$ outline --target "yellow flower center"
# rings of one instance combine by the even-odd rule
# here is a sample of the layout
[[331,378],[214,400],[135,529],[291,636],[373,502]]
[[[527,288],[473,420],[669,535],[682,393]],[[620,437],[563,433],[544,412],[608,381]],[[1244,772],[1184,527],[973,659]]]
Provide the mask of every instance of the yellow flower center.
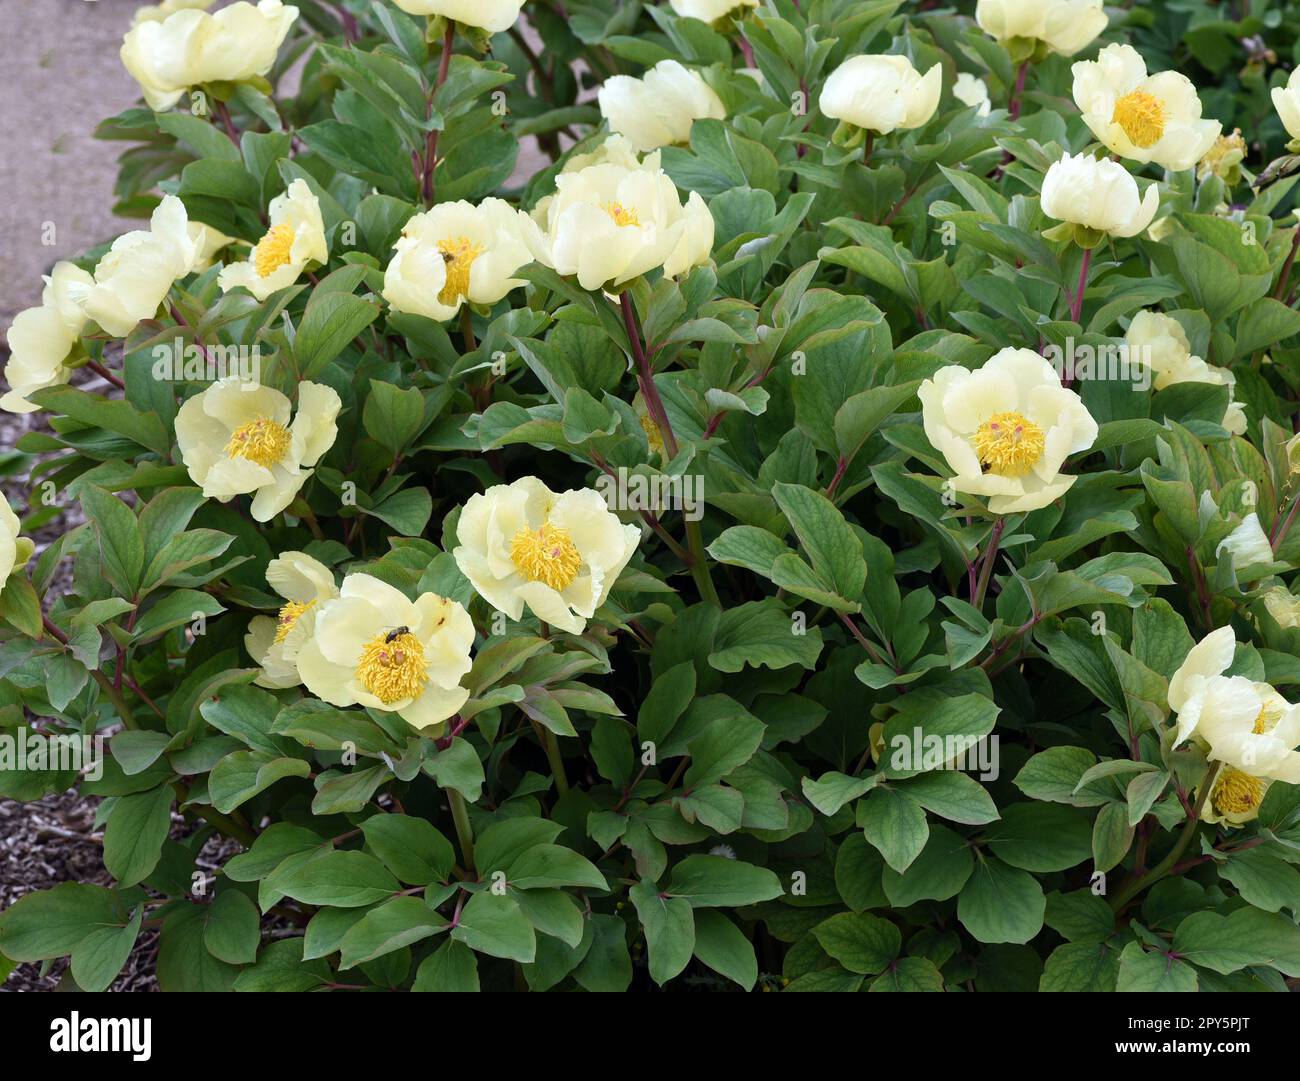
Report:
[[658,426],[648,413],[640,413],[638,419],[647,439],[651,453],[663,455],[664,450],[664,443]]
[[391,632],[376,636],[364,646],[356,672],[357,679],[366,689],[386,705],[404,699],[413,699],[419,695],[428,679],[425,663],[423,644],[407,630],[395,634]]
[[980,426],[974,435],[974,447],[981,461],[990,471],[1005,475],[1020,475],[1028,471],[1041,457],[1045,448],[1045,435],[1041,428],[1016,411],[995,414]]
[[243,457],[267,468],[271,468],[282,460],[290,448],[292,437],[286,428],[270,418],[258,418],[241,426],[234,431],[225,449],[229,458]]
[[303,614],[316,604],[316,600],[303,603],[288,601],[280,610],[274,641],[278,644],[285,639]]
[[640,226],[638,211],[634,208],[627,208],[617,202],[612,202],[604,205],[604,209],[613,219],[618,226]]
[[273,227],[263,236],[254,249],[253,258],[256,270],[260,277],[265,278],[290,262],[292,248],[295,238],[294,230],[288,224],[280,224]]
[[1116,102],[1113,113],[1112,122],[1120,125],[1135,146],[1145,149],[1155,145],[1164,134],[1165,124],[1164,107],[1159,99],[1143,91],[1134,91],[1122,97]]
[[483,252],[484,248],[474,244],[464,236],[458,238],[439,241],[437,246],[444,260],[446,276],[445,285],[438,295],[439,302],[445,305],[455,304],[461,297],[467,296],[470,282],[470,273],[473,262]]
[[1211,797],[1214,808],[1221,814],[1245,814],[1259,807],[1264,795],[1266,787],[1264,780],[1228,766],[1216,781]]
[[531,581],[539,581],[558,591],[567,587],[577,576],[581,563],[581,557],[576,546],[567,531],[548,522],[537,530],[521,529],[514,536],[511,547],[511,559],[522,574]]

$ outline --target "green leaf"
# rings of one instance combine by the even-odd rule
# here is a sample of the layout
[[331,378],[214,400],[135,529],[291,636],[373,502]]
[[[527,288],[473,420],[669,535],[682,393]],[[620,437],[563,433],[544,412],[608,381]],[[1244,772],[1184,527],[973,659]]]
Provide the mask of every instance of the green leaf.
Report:
[[1154,950],[1148,951],[1138,942],[1130,942],[1121,953],[1116,990],[1122,992],[1194,992],[1198,990],[1198,980],[1196,970],[1190,965],[1170,954]]
[[140,583],[144,560],[144,544],[135,515],[125,504],[105,491],[92,485],[86,485],[82,492],[82,502],[99,544],[105,574],[121,593],[128,597],[134,596]]
[[319,375],[381,312],[378,304],[353,294],[337,291],[316,291],[308,303],[294,343],[300,379],[310,380]]
[[131,919],[122,926],[99,927],[89,932],[72,950],[70,960],[72,976],[78,987],[86,991],[95,992],[105,991],[117,976],[129,957],[137,939],[144,913],[144,906],[139,905]]
[[85,937],[96,930],[108,927],[120,928],[126,924],[127,917],[114,892],[99,886],[66,881],[50,889],[26,893],[0,914],[0,952],[13,961],[28,962],[60,957],[70,954]]
[[842,913],[832,917],[813,928],[813,933],[825,952],[850,971],[861,974],[874,974],[883,970],[897,955],[901,946],[901,933],[896,925],[885,919],[865,913]]
[[411,990],[421,992],[477,992],[479,988],[477,961],[472,950],[460,942],[449,939],[421,963]]
[[667,893],[672,896],[687,898],[693,908],[738,907],[776,898],[784,892],[775,874],[767,869],[721,856],[694,854],[686,857],[674,867]]
[[746,991],[752,990],[758,979],[758,966],[753,944],[723,913],[710,909],[699,909],[694,912],[695,934],[694,954],[702,963],[741,986]]
[[773,488],[773,495],[795,532],[802,548],[808,554],[813,568],[829,582],[837,594],[851,601],[859,599],[866,579],[866,565],[860,540],[836,507],[822,495],[800,485],[778,482]]
[[428,821],[402,814],[390,813],[370,816],[362,825],[367,845],[399,880],[408,884],[419,885],[449,881],[455,861],[454,851],[450,842]]
[[349,850],[335,850],[326,852],[314,859],[293,869],[277,881],[277,886],[285,895],[307,904],[350,908],[366,906],[384,900],[400,891],[400,884],[378,860],[364,852]]
[[347,969],[393,952],[432,936],[447,927],[447,920],[419,898],[411,896],[398,896],[368,911],[344,934],[341,943],[340,970]]
[[148,876],[157,864],[171,825],[171,810],[174,794],[168,785],[150,791],[119,797],[110,813],[104,835],[104,865],[123,887],[135,885]]
[[1300,976],[1300,927],[1286,917],[1245,906],[1225,916],[1211,911],[1194,912],[1179,923],[1174,933],[1173,950],[1184,960],[1226,975],[1252,965],[1270,965],[1290,977]]
[[1043,925],[1046,902],[1040,883],[1027,872],[1007,866],[995,857],[982,857],[978,861],[958,900],[958,919],[977,941],[988,943],[1026,943],[1040,931]]
[[872,790],[867,797],[858,804],[857,816],[858,824],[863,828],[867,841],[880,851],[887,864],[899,873],[904,873],[923,849],[929,836],[929,830],[924,809],[904,793],[881,785]]
[[661,894],[653,883],[643,881],[630,888],[629,893],[646,936],[650,975],[661,986],[679,974],[689,962],[695,947],[695,924],[691,904],[688,900]]
[[218,893],[210,908],[203,932],[203,944],[214,957],[232,964],[246,964],[255,961],[260,940],[260,918],[256,906],[249,897],[238,889],[226,889]]
[[473,895],[462,911],[459,922],[451,930],[451,937],[477,952],[529,964],[536,958],[536,936],[532,925],[511,897],[486,890]]

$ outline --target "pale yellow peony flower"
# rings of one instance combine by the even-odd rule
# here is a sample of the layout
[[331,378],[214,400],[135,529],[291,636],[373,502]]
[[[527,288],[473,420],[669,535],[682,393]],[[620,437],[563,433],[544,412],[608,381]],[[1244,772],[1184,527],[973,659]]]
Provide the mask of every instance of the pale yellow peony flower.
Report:
[[508,31],[518,19],[524,0],[394,0],[397,6],[407,13],[418,16],[440,16],[458,23],[483,29],[493,33]]
[[723,119],[726,115],[725,107],[717,95],[699,74],[685,67],[676,60],[668,59],[655,64],[640,79],[625,75],[616,75],[607,79],[598,92],[600,111],[612,131],[624,135],[638,151],[647,152],[664,146],[689,143],[693,122],[698,119]]
[[1221,766],[1215,777],[1211,793],[1202,806],[1201,820],[1212,824],[1236,827],[1258,818],[1261,803],[1273,781],[1269,778],[1255,776],[1230,766]]
[[1044,214],[1061,221],[1114,237],[1130,237],[1142,232],[1152,223],[1159,206],[1159,194],[1155,183],[1149,186],[1144,196],[1140,194],[1137,183],[1121,163],[1111,160],[1098,160],[1084,154],[1073,156],[1067,154],[1049,168],[1042,186],[1041,204]]
[[1300,140],[1300,66],[1292,70],[1285,88],[1277,87],[1272,89],[1271,94],[1273,104],[1286,130],[1293,140]]
[[24,566],[34,553],[35,545],[31,539],[20,536],[20,521],[6,499],[0,496],[0,588],[15,570]]
[[225,293],[237,287],[244,287],[260,301],[265,300],[275,292],[293,285],[308,266],[327,263],[329,252],[319,202],[304,179],[295,179],[284,192],[271,201],[268,210],[270,225],[268,231],[253,248],[247,260],[224,267],[217,280]]
[[161,22],[171,15],[179,11],[193,9],[207,9],[213,4],[215,0],[161,0],[160,4],[143,6],[137,9],[133,17],[132,27],[137,26],[145,22]]
[[394,310],[442,321],[453,318],[464,302],[479,305],[494,305],[512,289],[526,284],[513,275],[523,266],[533,261],[533,253],[542,243],[539,227],[527,214],[496,198],[487,198],[477,206],[465,201],[442,203],[411,218],[404,227],[384,276],[383,296]]
[[71,373],[65,362],[89,321],[80,304],[70,293],[70,285],[79,284],[84,289],[93,284],[92,276],[69,262],[58,262],[45,280],[41,306],[18,312],[7,334],[10,356],[3,374],[11,389],[0,400],[0,409],[18,413],[34,412],[37,408],[26,397],[37,390],[67,383]]
[[1233,566],[1237,571],[1259,564],[1273,563],[1274,559],[1272,545],[1263,530],[1257,512],[1251,512],[1244,517],[1242,521],[1216,548],[1216,556],[1222,555],[1226,551],[1232,556]]
[[1185,75],[1170,70],[1148,77],[1146,65],[1140,54],[1128,44],[1111,44],[1102,49],[1096,61],[1083,61],[1073,64],[1073,97],[1091,131],[1102,144],[1121,157],[1144,163],[1153,162],[1174,172],[1192,168],[1210,150],[1221,131],[1220,122],[1202,119],[1202,106],[1195,87]]
[[982,79],[965,72],[961,72],[957,75],[953,88],[953,95],[966,106],[979,106],[978,115],[985,116],[991,112],[991,101],[987,85]]
[[700,195],[692,191],[683,205],[673,183],[660,166],[659,151],[650,154],[639,165],[631,166],[612,160],[627,143],[617,144],[600,162],[557,175],[555,194],[542,200],[532,213],[544,233],[535,256],[562,275],[574,275],[585,290],[619,285],[657,268],[672,278],[708,261],[713,246],[714,220]]
[[145,21],[133,27],[124,38],[119,56],[128,72],[140,84],[148,107],[158,112],[172,108],[188,89],[217,81],[239,82],[266,75],[274,64],[279,48],[299,14],[298,8],[284,5],[280,0],[261,0],[257,5],[241,0],[214,13],[193,9],[179,10],[160,21]]
[[943,454],[955,476],[950,483],[954,491],[987,498],[990,512],[1000,515],[1041,509],[1065,494],[1078,478],[1059,472],[1067,456],[1091,448],[1099,427],[1077,394],[1061,386],[1060,378],[1049,362],[1032,350],[1009,348],[997,353],[975,372],[954,364],[941,369],[919,388],[925,432],[934,448]]
[[830,74],[821,90],[818,104],[822,113],[828,117],[881,134],[921,127],[932,117],[938,106],[942,91],[942,67],[936,63],[922,77],[907,58],[899,55],[858,55],[845,61]]
[[202,242],[192,233],[184,204],[176,196],[166,195],[152,214],[149,230],[136,230],[119,237],[94,269],[93,284],[78,280],[69,285],[69,296],[82,307],[86,315],[113,337],[126,337],[140,321],[154,317],[175,282],[191,272],[201,256]]
[[977,24],[988,34],[1004,44],[1016,38],[1035,42],[1060,55],[1071,56],[1087,46],[1107,28],[1108,18],[1103,9],[1103,0],[979,0],[976,10]]
[[[1233,387],[1236,379],[1229,370],[1209,365],[1202,358],[1191,355],[1189,339],[1178,321],[1162,313],[1148,310],[1136,313],[1125,336],[1131,361],[1152,368],[1154,389],[1159,390],[1179,383],[1196,382]],[[1242,405],[1231,399],[1221,425],[1233,434],[1242,435],[1246,430],[1246,417]]]
[[588,489],[554,493],[536,477],[525,477],[507,485],[498,485],[472,497],[462,509],[457,528],[458,546],[452,553],[460,570],[484,599],[516,621],[521,618],[525,604],[541,620],[569,633],[579,634],[603,602],[637,547],[641,531],[634,525],[622,525],[598,492]]
[[[1191,650],[1170,681],[1167,699],[1178,720],[1174,747],[1194,738],[1210,758],[1252,778],[1300,783],[1300,752],[1293,750],[1300,741],[1300,711],[1266,683],[1255,682],[1241,676],[1224,676],[1234,660],[1235,641],[1232,629],[1227,627],[1212,632]],[[1263,794],[1263,785],[1254,790],[1234,792],[1233,811],[1246,812],[1249,795],[1256,807]]]
[[263,669],[253,682],[261,686],[280,689],[295,686],[301,682],[296,663],[298,653],[314,632],[315,622],[321,606],[339,595],[331,570],[313,557],[299,551],[287,551],[269,562],[266,573],[267,582],[286,602],[279,610],[278,619],[260,615],[252,619],[245,637],[246,650]]
[[1269,615],[1278,626],[1284,629],[1288,629],[1300,627],[1300,599],[1291,594],[1287,588],[1277,587],[1266,592],[1263,597],[1263,603]]
[[342,405],[339,396],[331,387],[305,381],[298,384],[298,413],[290,425],[291,406],[288,397],[274,389],[228,376],[186,401],[179,409],[174,426],[182,457],[192,480],[202,488],[204,496],[224,502],[239,494],[255,493],[250,511],[256,520],[266,522],[289,505],[321,457],[331,448],[337,435],[336,419]]
[[709,23],[715,23],[739,8],[742,15],[744,9],[759,6],[759,0],[670,0],[670,6],[678,16],[692,18]]
[[297,668],[308,691],[336,707],[359,706],[396,713],[417,729],[425,729],[453,716],[466,702],[470,693],[458,684],[471,667],[470,650],[476,633],[469,615],[459,603],[426,592],[413,602],[397,589],[372,576],[360,573],[346,575],[337,598],[321,603],[313,633],[297,653]]

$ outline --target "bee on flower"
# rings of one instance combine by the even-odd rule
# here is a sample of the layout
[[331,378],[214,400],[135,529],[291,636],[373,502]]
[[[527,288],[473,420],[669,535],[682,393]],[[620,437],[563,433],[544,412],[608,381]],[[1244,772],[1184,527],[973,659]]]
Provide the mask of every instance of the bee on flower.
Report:
[[337,433],[336,419],[342,402],[333,388],[308,381],[298,383],[298,412],[290,424],[291,402],[282,392],[231,376],[221,380],[186,401],[179,409],[175,422],[177,442],[191,479],[202,488],[204,496],[224,502],[240,494],[253,494],[251,513],[255,520],[265,522],[286,508],[312,473],[312,468],[334,443]]
[[269,562],[266,573],[267,582],[285,601],[276,618],[258,616],[251,620],[245,639],[246,649],[263,671],[253,680],[257,685],[278,689],[298,685],[301,681],[296,662],[298,653],[314,632],[316,618],[323,604],[338,597],[339,591],[329,568],[304,552],[287,551]]
[[621,524],[598,492],[586,489],[554,493],[536,477],[524,477],[510,484],[495,486],[470,498],[462,510],[457,527],[458,546],[452,552],[458,566],[484,600],[516,621],[522,617],[525,604],[538,619],[565,631],[579,635],[605,599],[637,547],[641,535],[638,526]]
[[312,694],[339,708],[355,705],[396,713],[417,729],[426,729],[453,716],[466,702],[470,693],[458,683],[470,671],[474,628],[467,611],[458,603],[429,592],[412,601],[400,591],[370,574],[358,573],[346,575],[336,597],[320,603],[312,633],[297,652],[296,664],[303,683]]
[[488,306],[499,302],[511,290],[526,283],[512,275],[533,260],[533,251],[542,245],[539,227],[527,214],[496,198],[487,198],[477,206],[465,201],[442,203],[408,220],[395,246],[395,253],[385,270],[383,295],[393,310],[443,321],[454,318],[463,303]]
[[329,252],[319,202],[304,179],[295,179],[284,192],[271,201],[268,210],[270,225],[268,231],[253,248],[247,260],[223,267],[217,279],[224,293],[241,286],[262,302],[275,292],[294,284],[308,267],[328,262]]
[[949,483],[954,491],[988,499],[989,512],[999,515],[1040,509],[1064,495],[1078,478],[1060,472],[1067,456],[1087,450],[1096,440],[1099,428],[1079,396],[1061,385],[1059,376],[1048,361],[1031,350],[1010,348],[1000,351],[975,372],[956,364],[941,369],[919,387],[925,433],[936,450],[943,454],[954,475]]

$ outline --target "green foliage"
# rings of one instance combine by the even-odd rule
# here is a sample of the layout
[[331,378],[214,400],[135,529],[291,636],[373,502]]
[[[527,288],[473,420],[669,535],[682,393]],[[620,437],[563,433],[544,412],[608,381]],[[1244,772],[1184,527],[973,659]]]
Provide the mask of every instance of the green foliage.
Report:
[[[0,965],[68,957],[78,987],[107,988],[145,927],[161,928],[157,972],[163,990],[837,990],[1281,990],[1300,973],[1300,789],[1278,780],[1247,822],[1201,822],[1206,748],[1174,741],[1171,679],[1194,642],[1225,626],[1240,642],[1231,673],[1296,692],[1300,633],[1265,597],[1300,584],[1291,439],[1300,375],[1300,318],[1292,306],[1292,177],[1250,187],[1287,140],[1267,95],[1300,53],[1300,22],[1286,5],[1256,3],[1240,25],[1210,1],[1116,5],[1101,43],[1131,42],[1151,69],[1192,75],[1209,115],[1250,133],[1244,177],[1127,166],[1160,191],[1160,228],[1082,251],[1053,233],[1040,194],[1053,162],[1097,147],[1070,100],[1070,58],[1038,57],[1013,116],[1018,60],[976,27],[973,4],[782,0],[713,28],[660,5],[528,5],[542,51],[522,35],[459,30],[441,83],[443,23],[426,28],[391,3],[304,4],[269,85],[305,55],[296,94],[242,85],[228,99],[235,138],[209,116],[131,108],[99,129],[122,145],[119,212],[146,218],[163,193],[178,194],[192,219],[256,244],[271,200],[302,180],[320,204],[331,260],[263,301],[197,273],[118,347],[86,338],[94,364],[121,371],[121,392],[54,385],[31,395],[50,422],[18,443],[33,484],[25,530],[43,526],[42,485],[84,515],[0,592],[0,735],[41,719],[44,732],[112,737],[102,776],[79,782],[100,804],[109,887],[66,882],[0,912]],[[430,204],[499,196],[531,210],[569,159],[600,144],[592,86],[668,58],[699,68],[727,109],[661,155],[672,183],[703,198],[716,226],[711,259],[672,280],[655,271],[618,284],[618,300],[535,263],[497,304],[464,305],[458,323],[398,312],[384,298],[384,271],[406,223]],[[1003,348],[1117,347],[1140,310],[1163,309],[1183,328],[1192,351],[1236,380],[1153,387],[1105,374],[1073,384],[1100,434],[1063,464],[1074,485],[1047,505],[992,515],[987,497],[962,492],[923,412],[924,383],[950,364],[975,370]],[[463,708],[423,730],[388,709],[341,706],[265,678],[244,637],[253,619],[277,614],[266,565],[284,552],[306,552],[336,574],[369,574],[411,600],[431,592],[465,605],[476,638]],[[638,548],[580,633],[495,610],[453,556],[467,501],[477,493],[530,474],[556,490],[685,484],[699,503],[617,502],[619,521],[642,529]],[[305,381],[338,393],[338,437],[284,511],[254,523],[247,496],[208,500],[182,464],[175,415],[205,382],[152,377],[155,347],[174,340],[259,351],[262,383],[296,399]],[[847,56],[888,52],[942,67],[945,94],[922,126],[847,146],[817,107],[817,89]],[[78,783],[75,770],[4,766],[0,796],[29,801]],[[1273,558],[1246,564],[1223,543],[1254,512]],[[215,832],[240,842],[213,881],[192,878],[195,854]],[[951,95],[958,71],[984,78],[994,107],[984,116]],[[646,411],[648,389],[663,405],[677,453]],[[1229,401],[1243,407],[1245,433],[1229,431]]]

